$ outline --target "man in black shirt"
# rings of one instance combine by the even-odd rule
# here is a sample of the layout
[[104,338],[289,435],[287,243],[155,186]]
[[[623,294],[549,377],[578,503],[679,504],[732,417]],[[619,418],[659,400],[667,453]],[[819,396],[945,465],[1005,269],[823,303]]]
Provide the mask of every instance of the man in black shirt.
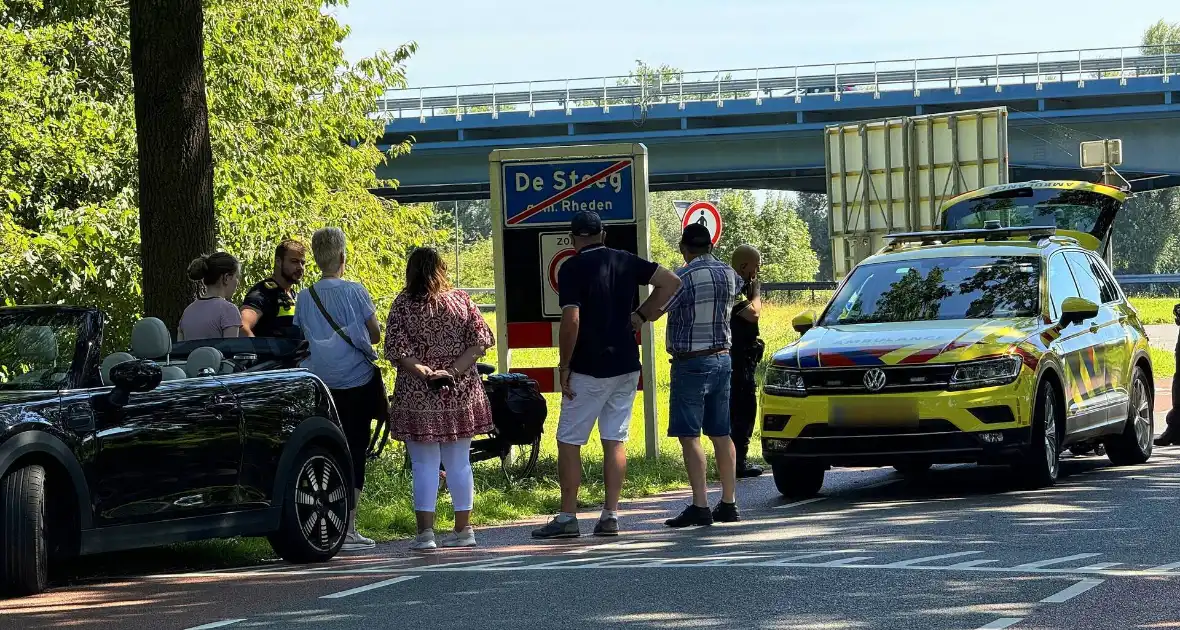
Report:
[[306,246],[298,240],[283,240],[276,248],[274,272],[272,276],[255,284],[248,292],[241,307],[242,321],[242,332],[249,337],[277,337],[298,338],[302,335],[293,323],[296,304],[296,295],[293,289],[302,279],[305,269]]
[[[1154,441],[1157,446],[1167,446],[1180,445],[1180,370],[1173,375],[1171,390],[1171,399],[1172,407],[1166,416],[1167,429]],[[1180,304],[1176,304],[1173,310],[1175,322],[1180,327]],[[1175,359],[1180,363],[1180,340],[1178,340],[1175,350]]]
[[[575,215],[571,223],[572,244],[578,253],[564,263],[558,274],[558,289],[562,315],[560,327],[560,383],[563,395],[557,432],[559,476],[562,499],[561,511],[549,524],[532,532],[533,538],[571,538],[581,535],[576,515],[581,473],[580,451],[597,421],[604,454],[605,506],[593,532],[601,537],[618,535],[617,509],[626,468],[626,441],[641,368],[636,333],[646,321],[655,319],[680,287],[680,279],[670,271],[626,251],[605,247],[605,232],[598,213],[583,211]],[[637,304],[637,288],[651,284],[655,289],[642,306]]]
[[761,311],[760,282],[757,278],[760,262],[760,251],[749,245],[742,245],[736,248],[731,258],[731,266],[745,282],[743,293],[733,307],[731,320],[732,338],[731,354],[732,362],[730,402],[731,437],[735,445],[737,478],[757,477],[763,473],[761,468],[747,461],[748,448],[757,419],[757,390],[755,378],[757,367],[763,356],[764,344],[759,337],[760,332],[758,323]]

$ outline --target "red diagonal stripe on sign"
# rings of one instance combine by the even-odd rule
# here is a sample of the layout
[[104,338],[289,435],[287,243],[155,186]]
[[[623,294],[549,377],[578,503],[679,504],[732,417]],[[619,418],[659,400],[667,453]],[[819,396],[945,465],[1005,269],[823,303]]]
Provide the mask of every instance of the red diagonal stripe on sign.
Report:
[[628,167],[631,161],[623,160],[612,165],[596,174],[584,179],[579,183],[559,193],[508,219],[506,224],[513,225],[522,222],[547,208],[608,177],[612,174]]

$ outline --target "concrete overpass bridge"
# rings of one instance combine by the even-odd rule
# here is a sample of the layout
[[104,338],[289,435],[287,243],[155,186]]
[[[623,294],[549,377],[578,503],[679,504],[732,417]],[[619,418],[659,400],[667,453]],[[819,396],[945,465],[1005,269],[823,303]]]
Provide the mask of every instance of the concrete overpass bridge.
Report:
[[1125,162],[1120,170],[1138,191],[1180,184],[1180,53],[1137,47],[1094,49],[676,73],[391,90],[377,103],[376,114],[386,118],[384,143],[393,144],[412,139],[413,151],[378,168],[378,177],[399,180],[399,187],[376,189],[374,193],[407,202],[485,198],[489,194],[487,155],[494,148],[643,141],[649,148],[652,190],[729,187],[824,192],[823,128],[831,123],[999,106],[1009,108],[1009,154],[1012,180],[1039,178],[1095,179],[1096,173],[1079,169],[1078,143],[1085,139],[1122,138]]

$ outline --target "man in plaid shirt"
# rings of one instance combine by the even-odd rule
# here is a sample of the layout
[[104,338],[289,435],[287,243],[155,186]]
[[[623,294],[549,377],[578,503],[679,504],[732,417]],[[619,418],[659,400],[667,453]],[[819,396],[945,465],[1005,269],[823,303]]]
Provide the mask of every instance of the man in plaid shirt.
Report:
[[[710,233],[703,225],[691,224],[683,230],[679,248],[687,264],[676,272],[683,284],[668,306],[667,348],[672,360],[671,374],[669,436],[680,439],[694,499],[678,517],[666,521],[666,525],[676,528],[740,520],[735,498],[736,476],[735,448],[730,436],[729,398],[732,366],[729,352],[732,338],[730,323],[731,310],[743,284],[733,268],[713,256]],[[702,432],[713,442],[722,489],[721,500],[713,511],[709,511],[706,481],[706,460],[700,437]]]

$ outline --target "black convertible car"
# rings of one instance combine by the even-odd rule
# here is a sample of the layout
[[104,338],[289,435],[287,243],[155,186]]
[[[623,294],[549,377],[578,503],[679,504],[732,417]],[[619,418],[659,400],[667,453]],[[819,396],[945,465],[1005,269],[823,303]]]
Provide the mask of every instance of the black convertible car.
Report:
[[342,545],[352,500],[350,455],[327,387],[311,373],[297,368],[300,347],[284,340],[236,339],[197,341],[174,345],[162,321],[148,317],[134,326],[130,352],[100,356],[104,317],[96,309],[44,306],[0,308],[0,589],[13,593],[34,593],[46,588],[49,563],[72,556],[218,537],[267,535],[278,554],[294,563],[330,560]]

